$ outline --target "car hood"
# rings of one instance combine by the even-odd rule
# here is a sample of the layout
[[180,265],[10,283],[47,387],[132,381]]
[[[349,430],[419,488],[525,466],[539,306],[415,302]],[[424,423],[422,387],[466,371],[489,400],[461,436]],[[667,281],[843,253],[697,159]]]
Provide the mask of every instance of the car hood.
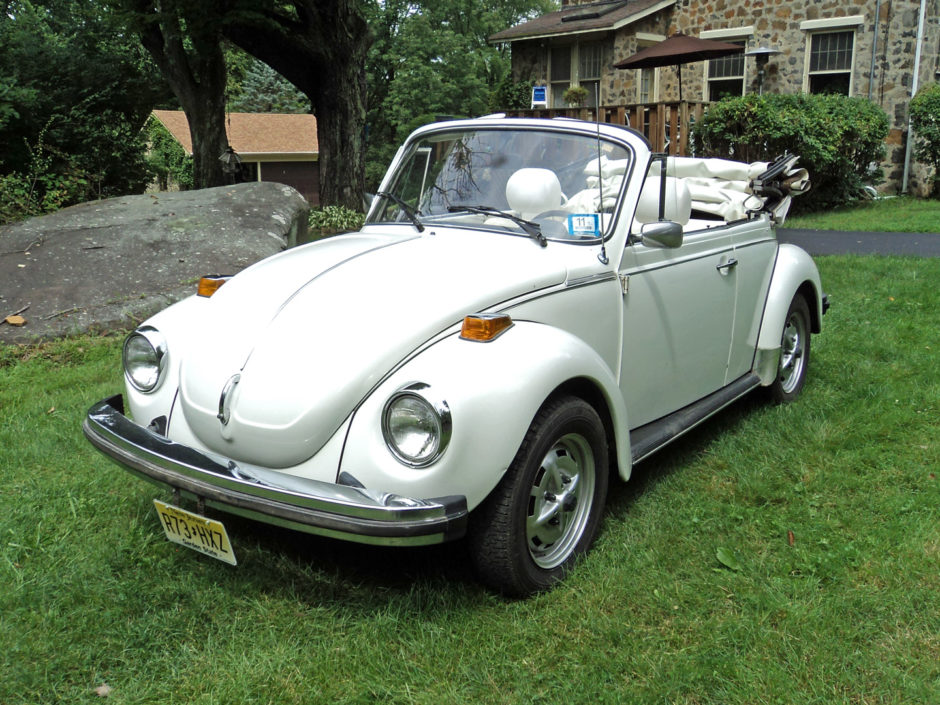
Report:
[[[420,345],[470,315],[529,292],[564,283],[567,273],[558,247],[541,248],[527,238],[480,232],[437,229],[420,234],[351,234],[291,250],[254,265],[229,281],[205,305],[206,314],[181,363],[180,403],[190,428],[207,447],[234,459],[274,468],[286,468],[307,460],[320,449],[379,380]],[[227,423],[220,422],[221,399],[226,388]]]

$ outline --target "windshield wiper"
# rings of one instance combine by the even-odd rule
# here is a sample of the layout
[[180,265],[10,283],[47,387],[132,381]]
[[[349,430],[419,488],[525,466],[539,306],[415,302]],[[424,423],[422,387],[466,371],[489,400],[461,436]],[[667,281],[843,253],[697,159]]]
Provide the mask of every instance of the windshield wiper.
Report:
[[469,212],[500,217],[508,219],[516,223],[529,235],[538,241],[541,247],[547,247],[547,240],[541,231],[540,226],[536,223],[522,218],[512,213],[500,210],[494,207],[485,205],[461,205],[457,206],[448,206],[448,212]]
[[401,208],[402,212],[407,216],[418,232],[423,232],[425,228],[418,217],[421,213],[420,210],[414,208],[398,196],[392,193],[384,191],[378,191],[376,196],[388,198]]

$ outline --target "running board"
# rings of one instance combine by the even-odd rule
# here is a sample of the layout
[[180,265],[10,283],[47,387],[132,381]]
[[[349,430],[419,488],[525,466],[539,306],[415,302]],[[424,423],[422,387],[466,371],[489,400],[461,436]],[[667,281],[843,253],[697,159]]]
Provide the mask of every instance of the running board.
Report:
[[630,435],[632,462],[637,463],[653,453],[684,434],[730,404],[747,394],[760,384],[760,377],[755,373],[751,372],[703,399],[658,420],[632,430]]

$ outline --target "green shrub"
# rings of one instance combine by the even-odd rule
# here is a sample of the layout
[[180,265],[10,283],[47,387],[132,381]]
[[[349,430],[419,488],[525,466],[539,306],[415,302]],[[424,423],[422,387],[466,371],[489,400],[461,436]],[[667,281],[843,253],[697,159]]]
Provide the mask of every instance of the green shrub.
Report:
[[32,196],[33,190],[30,179],[22,174],[14,172],[10,174],[0,175],[0,225],[18,221],[39,213]]
[[751,95],[727,98],[711,105],[701,120],[694,125],[691,135],[695,154],[740,160],[746,162],[769,161],[787,152],[800,156],[799,165],[809,171],[813,186],[809,193],[794,200],[794,211],[812,211],[841,205],[857,199],[866,184],[876,183],[884,177],[879,164],[886,154],[885,141],[888,131],[888,118],[882,109],[867,99],[833,95]]
[[914,152],[917,159],[934,168],[932,196],[940,198],[940,83],[934,82],[919,90],[911,101],[909,106],[911,123],[916,140],[914,146]]
[[516,82],[512,78],[512,74],[507,73],[490,95],[488,103],[489,110],[494,113],[519,109],[529,109],[531,102],[533,82],[529,81]]
[[342,206],[332,205],[321,208],[311,209],[309,217],[309,229],[315,234],[318,230],[321,235],[326,235],[359,230],[364,223],[365,215]]
[[563,100],[570,106],[581,107],[585,105],[588,97],[588,89],[580,85],[573,85],[564,91],[563,96]]
[[26,144],[29,160],[26,173],[15,171],[0,176],[0,225],[52,212],[66,206],[75,204],[94,196],[89,192],[94,179],[76,163],[76,159],[45,143],[45,127],[34,144]]
[[193,158],[187,154],[180,144],[170,133],[162,123],[154,117],[150,117],[145,128],[149,144],[147,162],[150,169],[156,177],[160,190],[167,190],[172,183],[182,190],[192,189],[194,184],[193,169]]

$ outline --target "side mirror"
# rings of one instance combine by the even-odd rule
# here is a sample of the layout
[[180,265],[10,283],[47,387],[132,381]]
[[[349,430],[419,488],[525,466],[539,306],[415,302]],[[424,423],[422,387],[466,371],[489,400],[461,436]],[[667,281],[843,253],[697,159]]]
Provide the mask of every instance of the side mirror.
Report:
[[669,221],[658,221],[642,225],[640,241],[645,245],[651,247],[672,249],[681,247],[683,240],[683,226],[677,222]]

